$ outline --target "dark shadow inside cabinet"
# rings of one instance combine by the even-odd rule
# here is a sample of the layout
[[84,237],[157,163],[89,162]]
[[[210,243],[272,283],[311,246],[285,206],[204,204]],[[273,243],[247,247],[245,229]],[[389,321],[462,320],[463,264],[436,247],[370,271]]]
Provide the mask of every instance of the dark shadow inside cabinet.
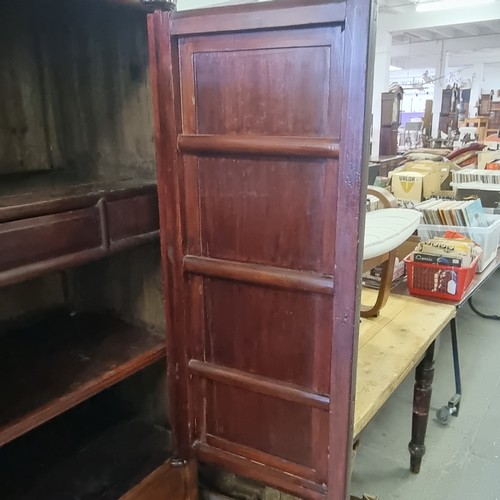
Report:
[[0,498],[10,499],[117,499],[168,459],[170,441],[167,421],[165,353],[159,246],[159,231],[145,11],[133,6],[102,0],[28,0],[21,2],[6,0],[0,4],[0,249]]
[[52,498],[63,499],[117,499],[164,463],[169,458],[170,438],[167,415],[165,355],[158,244],[151,243],[84,266],[0,289],[0,421],[0,490],[5,500]]
[[165,390],[163,382],[165,371],[164,363],[160,361],[115,386],[102,392],[84,403],[0,449],[0,489],[4,500],[56,499],[61,500],[91,499],[110,500],[117,499],[163,464],[169,455],[170,437],[163,408],[157,406],[161,393]]
[[[148,50],[145,11],[105,0],[24,0],[4,0],[0,7],[0,69],[2,76],[0,83],[0,174],[39,173],[36,177],[22,179],[21,190],[36,184],[79,181],[154,178],[154,152],[152,144],[153,129],[148,68]],[[19,176],[11,175],[9,179],[18,184]]]

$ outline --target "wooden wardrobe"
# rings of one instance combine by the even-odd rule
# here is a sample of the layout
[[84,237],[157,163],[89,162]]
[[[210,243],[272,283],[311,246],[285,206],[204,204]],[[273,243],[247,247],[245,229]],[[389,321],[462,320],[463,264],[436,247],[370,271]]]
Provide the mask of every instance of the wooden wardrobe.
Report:
[[363,211],[365,196],[370,78],[372,15],[370,0],[318,1],[277,0],[269,2],[178,13],[155,11],[148,19],[154,101],[161,243],[166,303],[168,374],[176,462],[191,471],[196,461],[214,464],[306,499],[344,500],[349,482],[359,306]]
[[398,129],[400,125],[400,117],[402,97],[402,91],[398,91],[396,92],[383,92],[381,98],[381,119],[380,130],[379,153],[380,156],[394,156],[397,154],[398,140]]

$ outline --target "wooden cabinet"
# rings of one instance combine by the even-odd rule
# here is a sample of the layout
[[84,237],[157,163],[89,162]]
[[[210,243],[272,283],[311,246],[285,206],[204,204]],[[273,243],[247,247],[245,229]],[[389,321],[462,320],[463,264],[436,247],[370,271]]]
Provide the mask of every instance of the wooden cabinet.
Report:
[[496,133],[500,130],[500,101],[493,101],[493,92],[488,94],[482,94],[480,100],[479,111],[478,113],[479,115],[488,119],[488,135]]
[[325,2],[279,1],[172,14],[157,11],[148,18],[152,64],[164,281],[168,291],[166,302],[170,393],[177,458],[212,463],[307,499],[344,499],[347,491],[352,433],[352,407],[359,312],[360,238],[365,198],[367,146],[366,96],[370,94],[369,36],[372,13],[369,1]]
[[145,11],[132,5],[100,0],[81,2],[27,0],[21,4],[8,0],[0,5],[0,264],[0,494],[2,500],[93,498],[115,500],[134,488],[165,462],[171,454],[165,395],[165,345],[160,272],[158,203],[155,170]]
[[451,130],[458,130],[458,112],[457,107],[459,90],[454,86],[453,88],[442,90],[442,99],[440,116],[439,121],[439,131],[449,135]]
[[383,92],[381,100],[381,120],[380,137],[379,154],[385,156],[393,156],[397,154],[397,150],[398,140],[397,136],[400,123],[400,113],[401,109],[402,92]]
[[478,115],[483,116],[489,116],[489,115],[491,111],[492,101],[493,95],[490,93],[486,94],[481,94],[480,101],[479,99],[479,104]]
[[488,126],[488,133],[494,134],[500,132],[500,101],[491,101],[491,107],[489,115]]

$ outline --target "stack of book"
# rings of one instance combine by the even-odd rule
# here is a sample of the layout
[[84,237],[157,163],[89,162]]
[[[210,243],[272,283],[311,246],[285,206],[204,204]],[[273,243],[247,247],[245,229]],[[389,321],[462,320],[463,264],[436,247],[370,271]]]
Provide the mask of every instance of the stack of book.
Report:
[[420,243],[411,256],[406,259],[408,276],[408,286],[411,294],[423,295],[452,300],[460,300],[473,278],[477,268],[478,259],[482,252],[481,248],[474,242],[453,231],[447,231],[443,237],[435,237]]
[[454,186],[464,184],[477,184],[500,185],[500,171],[498,170],[469,169],[456,170],[458,171],[453,172],[452,177],[452,181]]
[[434,264],[453,267],[470,267],[475,258],[481,254],[481,249],[475,242],[460,235],[456,235],[451,232],[447,232],[444,237],[435,237],[429,240],[419,243],[412,255],[412,260],[415,262]]
[[488,227],[488,221],[480,199],[460,201],[450,200],[445,200],[433,198],[417,204],[414,208],[422,212],[425,224],[473,227]]

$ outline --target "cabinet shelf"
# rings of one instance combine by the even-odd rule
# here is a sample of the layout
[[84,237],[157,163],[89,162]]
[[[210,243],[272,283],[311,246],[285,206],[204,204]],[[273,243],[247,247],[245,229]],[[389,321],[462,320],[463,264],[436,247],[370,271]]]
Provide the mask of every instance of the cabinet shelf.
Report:
[[0,366],[0,408],[0,446],[5,444],[122,380],[165,356],[164,337],[103,314],[83,314],[73,315],[63,312],[56,312],[30,326],[0,334],[0,351],[2,355]]

